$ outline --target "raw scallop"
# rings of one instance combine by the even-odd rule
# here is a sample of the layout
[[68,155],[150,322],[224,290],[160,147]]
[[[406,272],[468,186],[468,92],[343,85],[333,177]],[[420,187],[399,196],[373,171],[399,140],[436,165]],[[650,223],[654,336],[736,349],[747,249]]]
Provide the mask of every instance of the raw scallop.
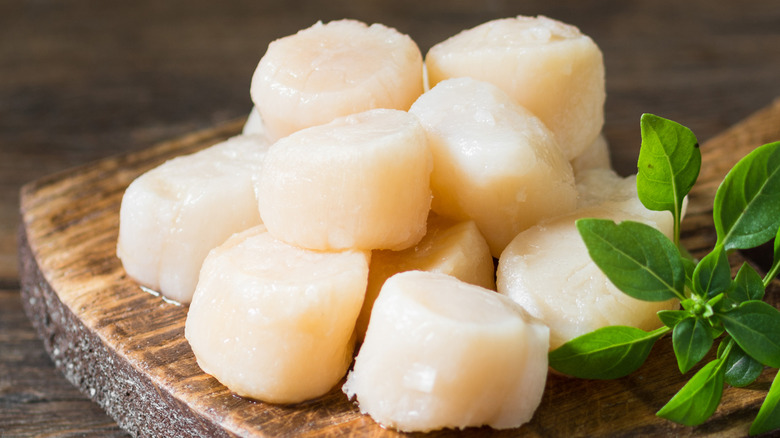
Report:
[[460,33],[432,47],[424,58],[431,87],[445,79],[466,76],[490,82],[498,86],[538,117],[554,132],[568,160],[576,157],[596,139],[604,124],[605,73],[602,53],[593,40],[579,31],[576,27],[545,17],[518,17],[490,21]]
[[415,271],[408,271],[394,276],[386,281],[376,302],[366,337],[343,389],[349,397],[356,397],[361,410],[383,425],[403,431],[428,431],[443,428],[461,428],[486,425],[499,429],[518,427],[530,420],[541,399],[548,371],[548,329],[507,298],[489,290],[465,283],[445,274]]
[[260,173],[264,156],[270,144],[265,137],[256,135],[246,136],[242,135],[194,154],[175,158],[143,174],[131,183],[124,194],[121,205],[117,254],[129,276],[149,288],[161,293],[166,297],[182,303],[190,302],[196,285],[201,264],[209,251],[222,243],[231,235],[261,223],[254,187],[254,178]]
[[272,139],[278,139],[301,129],[330,122],[335,118],[376,108],[384,108],[406,110],[423,91],[423,65],[421,52],[416,44],[409,36],[380,24],[367,25],[356,20],[339,20],[324,24],[320,22],[295,34],[277,40],[271,43],[253,75],[250,93]]
[[418,117],[425,129],[434,160],[431,187],[434,195],[432,209],[439,214],[461,220],[473,220],[489,244],[493,256],[498,257],[503,249],[518,233],[543,219],[569,212],[576,207],[576,192],[572,168],[560,149],[553,135],[538,118],[512,100],[508,95],[492,84],[467,78],[445,80],[419,98],[409,111]]
[[428,231],[421,241],[413,247],[400,251],[379,250],[372,252],[366,295],[356,328],[357,339],[362,342],[369,322],[372,307],[385,281],[394,274],[405,271],[416,270],[444,273],[456,277],[462,281],[489,289],[495,290],[495,279],[494,264],[488,245],[473,221],[458,222],[433,214],[428,219]]
[[275,239],[261,225],[234,236],[210,253],[203,264],[198,285],[187,316],[185,334],[201,368],[239,395],[274,403],[296,403],[322,395],[333,387],[344,376],[351,361],[354,344],[353,328],[362,303],[366,285],[370,253],[363,251],[350,251],[335,253],[309,251],[288,245]]
[[611,219],[615,221],[632,220],[646,223],[671,236],[673,225],[671,213],[646,210],[636,196],[635,177],[622,178],[607,170],[591,171],[582,188],[581,207],[574,212],[548,221],[520,233],[507,247],[499,260],[497,275],[497,290],[521,305],[532,315],[543,321],[550,329],[550,348],[554,349],[573,338],[608,325],[627,325],[650,331],[662,325],[655,313],[661,310],[675,309],[679,304],[675,299],[659,302],[648,302],[635,299],[618,290],[592,261],[575,225],[576,219],[588,217]]
[[426,233],[426,221],[431,204],[430,176],[432,160],[423,129],[415,117],[400,110],[376,109],[337,119],[330,123],[301,130],[276,142],[269,150],[257,186],[260,214],[270,233],[280,240],[309,249],[334,250],[351,248],[400,250],[415,245]]

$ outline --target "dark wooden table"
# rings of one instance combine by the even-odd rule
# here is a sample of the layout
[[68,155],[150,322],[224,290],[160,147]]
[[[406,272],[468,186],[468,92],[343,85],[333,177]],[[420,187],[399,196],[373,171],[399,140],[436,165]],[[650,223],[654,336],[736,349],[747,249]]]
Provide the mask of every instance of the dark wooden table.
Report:
[[623,175],[633,172],[638,147],[640,114],[647,111],[685,123],[704,141],[780,97],[780,3],[775,0],[733,2],[661,0],[637,2],[619,1],[485,1],[417,0],[369,1],[333,0],[321,3],[303,0],[222,2],[182,1],[89,2],[0,1],[0,436],[121,436],[125,434],[100,409],[68,383],[55,368],[21,309],[17,263],[18,191],[22,184],[47,174],[115,154],[146,148],[156,143],[246,115],[250,109],[249,84],[254,67],[270,41],[322,20],[346,17],[387,24],[413,36],[423,51],[454,33],[490,19],[515,15],[546,15],[577,25],[595,40],[604,52],[607,71],[606,135],[612,148],[614,165]]

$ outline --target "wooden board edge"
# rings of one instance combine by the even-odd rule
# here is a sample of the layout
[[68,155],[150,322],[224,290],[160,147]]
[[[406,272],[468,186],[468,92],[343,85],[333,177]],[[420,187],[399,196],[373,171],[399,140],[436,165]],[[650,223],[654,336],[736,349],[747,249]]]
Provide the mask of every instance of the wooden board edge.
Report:
[[220,426],[198,416],[185,404],[163,389],[156,386],[149,377],[120,358],[116,351],[109,347],[77,318],[70,308],[61,301],[42,273],[27,241],[25,228],[23,223],[18,230],[18,242],[20,266],[20,292],[23,309],[30,320],[51,359],[67,380],[98,405],[123,429],[135,436],[179,437],[182,430],[187,430],[193,437],[233,437]]

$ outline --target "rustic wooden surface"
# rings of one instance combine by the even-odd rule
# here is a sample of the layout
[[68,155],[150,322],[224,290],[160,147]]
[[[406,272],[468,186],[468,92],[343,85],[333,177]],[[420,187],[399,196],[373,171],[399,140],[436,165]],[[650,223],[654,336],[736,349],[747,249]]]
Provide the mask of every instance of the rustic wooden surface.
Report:
[[[359,412],[337,386],[322,398],[294,406],[269,405],[240,398],[199,369],[183,333],[187,307],[172,304],[142,290],[132,279],[128,278],[115,254],[119,206],[124,189],[138,175],[169,158],[205,147],[240,131],[241,123],[233,123],[128,155],[107,159],[30,183],[21,190],[22,228],[20,250],[23,305],[55,363],[71,382],[105,409],[124,428],[137,436],[275,436],[282,434],[297,436],[396,436],[394,432],[383,429]],[[544,398],[532,422],[518,430],[496,432],[486,428],[467,430],[463,436],[509,436],[519,433],[536,436],[603,436],[638,433],[686,435],[713,433],[738,436],[744,433],[757,410],[776,370],[767,370],[758,382],[745,389],[726,388],[721,408],[707,424],[697,429],[681,427],[653,415],[687,380],[678,373],[669,337],[658,344],[649,363],[628,377],[612,381],[588,381],[552,376],[546,388]],[[699,185],[691,195],[683,243],[699,258],[715,243],[710,211],[715,190],[729,168],[753,148],[780,136],[780,98],[774,104],[702,146],[703,162]],[[767,294],[772,305],[779,304],[777,282]],[[731,262],[737,268],[743,259],[736,253]],[[449,435],[453,431],[445,431],[431,435]]]
[[[67,2],[0,2],[0,436],[120,436],[124,433],[95,404],[68,383],[54,365],[21,309],[17,263],[18,192],[22,184],[60,170],[126,151],[142,150],[161,141],[221,124],[249,112],[248,84],[253,68],[269,41],[320,20],[347,17],[386,23],[412,35],[423,50],[459,30],[493,18],[519,14],[545,14],[578,25],[603,48],[607,69],[606,135],[611,144],[616,167],[624,174],[632,172],[638,147],[638,117],[646,111],[675,119],[693,128],[701,140],[709,139],[780,96],[780,30],[780,4],[773,0],[730,2],[660,0],[656,1],[551,1],[546,0],[479,2],[437,0],[419,3],[408,0],[356,2],[341,0],[320,3],[302,0],[285,2],[245,1],[227,3],[177,0],[162,3],[146,0],[125,3],[76,0]],[[713,421],[689,433],[719,431],[733,424]],[[619,417],[626,409],[619,406],[609,414]]]

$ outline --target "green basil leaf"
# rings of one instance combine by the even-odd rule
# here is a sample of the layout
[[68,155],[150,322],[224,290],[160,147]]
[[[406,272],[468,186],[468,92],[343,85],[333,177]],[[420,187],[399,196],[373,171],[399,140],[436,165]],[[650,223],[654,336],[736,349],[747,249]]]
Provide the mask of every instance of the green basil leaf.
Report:
[[749,430],[750,435],[756,435],[771,431],[780,428],[780,372],[775,377],[764,401],[761,406],[757,415]]
[[746,353],[737,345],[732,345],[731,351],[726,359],[725,366],[725,381],[730,385],[736,387],[744,387],[754,382],[760,375],[763,372],[764,366]]
[[718,324],[713,325],[713,320],[716,318],[709,318],[708,320],[710,324],[708,324],[708,329],[709,327],[711,338],[716,339],[722,335],[724,331],[722,325]]
[[751,300],[741,304],[733,310],[720,314],[719,317],[727,331],[738,345],[748,354],[763,364],[776,368],[780,367],[780,311],[774,307],[762,301]]
[[780,224],[780,141],[761,146],[750,153],[737,163],[727,174],[716,193],[713,208],[713,216],[717,237],[717,242],[727,250],[736,248],[745,249],[758,246],[770,240],[776,233]]
[[734,279],[732,287],[726,293],[726,298],[738,305],[743,302],[753,300],[762,300],[765,290],[761,276],[747,263],[743,263],[736,275]]
[[655,414],[661,417],[689,426],[699,425],[707,420],[715,411],[720,401],[723,389],[724,369],[722,359],[715,359],[707,364],[698,371],[669,402]]
[[730,266],[726,254],[723,247],[717,246],[714,250],[705,256],[697,265],[692,276],[694,292],[703,297],[711,297],[730,288],[732,283]]
[[664,325],[670,328],[673,328],[681,321],[692,316],[690,312],[683,310],[662,310],[657,312],[657,315]]
[[673,347],[681,373],[686,373],[705,356],[712,346],[713,342],[707,322],[701,318],[690,317],[681,321],[674,327],[673,334]]
[[[735,345],[734,340],[729,337],[722,339],[719,345],[716,352],[716,358],[720,359],[724,357],[724,353],[730,351]],[[729,347],[729,350],[726,350],[726,347]]]
[[652,332],[647,332],[633,327],[621,326],[607,326],[573,339],[549,353],[549,365],[559,372],[576,377],[591,379],[612,379],[622,377],[634,371],[644,363],[655,341],[670,330],[666,326]]
[[632,297],[646,301],[662,301],[677,297],[682,298],[685,282],[685,273],[680,254],[675,245],[662,233],[653,227],[638,222],[623,221],[619,225],[610,220],[600,219],[579,219],[576,225],[586,245],[591,258],[617,288]]
[[637,188],[639,200],[650,210],[672,212],[675,226],[675,244],[678,240],[683,200],[697,179],[701,164],[701,156],[697,139],[691,130],[684,126],[670,120],[650,114],[643,114],[640,121],[642,140],[638,159]]
[[780,271],[780,229],[779,227],[777,233],[774,239],[774,245],[773,262],[772,266],[767,273],[763,281],[765,287],[777,276]]
[[697,265],[696,261],[686,257],[681,258],[683,264],[686,275],[686,286],[692,290],[693,290],[693,274]]

